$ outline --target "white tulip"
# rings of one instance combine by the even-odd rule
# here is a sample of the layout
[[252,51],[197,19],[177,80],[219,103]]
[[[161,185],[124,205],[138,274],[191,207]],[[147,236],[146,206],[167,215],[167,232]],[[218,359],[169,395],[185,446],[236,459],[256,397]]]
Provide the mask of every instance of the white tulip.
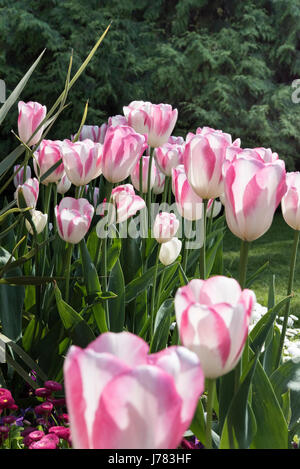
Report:
[[171,240],[162,244],[160,249],[159,258],[160,262],[166,266],[169,265],[175,261],[180,253],[182,246],[182,242],[177,237],[173,237]]

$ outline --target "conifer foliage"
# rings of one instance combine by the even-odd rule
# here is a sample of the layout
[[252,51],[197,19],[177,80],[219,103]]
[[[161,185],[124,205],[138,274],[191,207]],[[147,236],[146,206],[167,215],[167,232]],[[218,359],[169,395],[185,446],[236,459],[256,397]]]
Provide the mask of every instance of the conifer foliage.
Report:
[[[56,138],[66,138],[78,128],[86,100],[90,99],[87,123],[100,125],[111,115],[121,113],[123,106],[136,99],[170,103],[180,111],[176,132],[183,135],[187,130],[206,125],[231,133],[234,138],[241,137],[243,147],[263,146],[270,147],[286,161],[289,170],[300,167],[300,103],[292,101],[293,92],[299,102],[300,92],[291,86],[295,79],[300,79],[300,0],[294,0],[167,0],[128,0],[124,1],[112,0],[22,0],[12,3],[7,0],[0,0],[0,78],[5,80],[8,93],[12,90],[42,50],[46,47],[46,54],[22,95],[23,100],[32,99],[51,106],[64,83],[70,49],[74,51],[73,63],[75,71],[104,29],[113,20],[111,30],[93,60],[70,94],[71,105],[64,112],[64,116],[53,129]],[[0,130],[0,153],[16,144],[12,135],[10,142],[4,136],[14,125],[16,116],[13,112]]]

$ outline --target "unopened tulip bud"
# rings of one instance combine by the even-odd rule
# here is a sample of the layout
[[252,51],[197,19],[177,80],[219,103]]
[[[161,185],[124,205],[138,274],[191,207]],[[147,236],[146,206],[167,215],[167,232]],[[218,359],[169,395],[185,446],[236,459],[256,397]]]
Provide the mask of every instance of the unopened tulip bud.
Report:
[[176,217],[174,213],[162,212],[156,215],[153,227],[153,232],[154,236],[158,243],[164,243],[172,239],[175,235],[178,230],[179,226],[179,221]]
[[182,242],[178,238],[174,237],[169,241],[167,242],[162,244],[160,250],[159,255],[159,259],[162,264],[166,266],[169,265],[175,261],[179,255],[182,247]]
[[[40,234],[44,229],[47,223],[48,218],[48,214],[44,214],[40,211],[36,210],[32,210],[30,213],[32,221],[35,227],[37,234]],[[32,235],[34,234],[33,231],[32,227],[29,222],[26,218],[25,223],[26,227],[29,233]]]
[[[24,167],[22,167],[14,177],[13,181],[16,188],[19,186],[17,185],[22,185],[26,180],[31,178],[31,169],[27,164],[26,168],[25,181],[24,180]],[[20,167],[20,165],[15,165],[14,168],[14,174]]]
[[30,141],[29,140],[31,136],[44,119],[46,117],[47,111],[46,106],[43,106],[39,103],[30,101],[26,103],[22,101],[19,101],[18,106],[19,115],[18,116],[18,130],[19,136],[22,141],[26,143],[30,146],[37,144],[42,136],[44,126],[43,125]]

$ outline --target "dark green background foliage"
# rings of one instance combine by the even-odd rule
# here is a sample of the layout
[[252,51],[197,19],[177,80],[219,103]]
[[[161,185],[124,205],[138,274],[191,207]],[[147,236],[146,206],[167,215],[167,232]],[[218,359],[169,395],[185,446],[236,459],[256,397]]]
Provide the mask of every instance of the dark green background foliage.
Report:
[[[179,109],[179,118],[175,133],[185,136],[187,131],[206,125],[231,133],[234,138],[241,137],[243,147],[261,146],[270,147],[286,161],[290,170],[300,165],[300,104],[292,103],[291,97],[294,90],[291,86],[294,79],[300,78],[300,0],[294,0],[150,0],[20,0],[16,2],[0,0],[0,78],[5,80],[9,94],[43,49],[47,49],[45,56],[22,95],[21,99],[39,101],[50,108],[63,87],[71,50],[74,49],[74,72],[112,19],[111,29],[93,60],[70,94],[71,105],[53,129],[50,138],[68,138],[79,126],[85,102],[89,98],[89,111],[86,123],[99,125],[111,115],[122,113],[122,106],[136,99],[149,100],[155,103],[166,102]],[[17,111],[16,106],[0,131],[0,154],[1,158],[17,143],[9,131],[16,128]]]

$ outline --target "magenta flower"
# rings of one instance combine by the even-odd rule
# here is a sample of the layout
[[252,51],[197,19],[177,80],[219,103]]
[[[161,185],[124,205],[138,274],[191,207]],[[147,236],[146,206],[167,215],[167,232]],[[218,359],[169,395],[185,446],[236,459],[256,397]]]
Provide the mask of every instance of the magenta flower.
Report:
[[108,332],[101,335],[84,350],[74,345],[70,349],[64,362],[64,371],[66,396],[70,419],[70,425],[73,447],[77,449],[132,449],[160,448],[167,449],[177,448],[193,417],[198,400],[204,388],[204,377],[197,357],[185,348],[175,346],[148,356],[149,348],[145,341],[129,332],[115,333]]
[[[76,199],[69,197],[64,197],[61,201],[59,205],[55,207],[55,213],[59,236],[65,241],[74,244],[79,243],[84,237],[89,229],[94,212],[94,208],[85,198]],[[48,387],[46,383],[44,387]]]
[[24,142],[31,146],[37,144],[42,136],[44,127],[43,125],[31,140],[30,138],[34,132],[44,119],[45,119],[47,112],[46,106],[43,106],[39,103],[30,101],[26,103],[22,101],[19,101],[18,106],[19,115],[18,116],[18,131],[20,139]]
[[206,378],[216,378],[225,374],[232,370],[240,358],[248,333],[248,328],[253,306],[255,302],[255,294],[250,290],[246,289],[242,291],[238,283],[235,279],[219,276],[203,280],[193,279],[186,286],[179,288],[175,296],[175,311],[182,344],[197,354],[200,361]]
[[44,387],[52,391],[53,392],[61,391],[62,390],[62,386],[59,382],[52,380],[48,380],[44,382]]
[[146,136],[136,133],[135,130],[127,125],[119,125],[115,126],[110,126],[107,131],[103,147],[102,170],[104,177],[109,181],[115,183],[121,182],[127,178],[142,155],[147,147]]

